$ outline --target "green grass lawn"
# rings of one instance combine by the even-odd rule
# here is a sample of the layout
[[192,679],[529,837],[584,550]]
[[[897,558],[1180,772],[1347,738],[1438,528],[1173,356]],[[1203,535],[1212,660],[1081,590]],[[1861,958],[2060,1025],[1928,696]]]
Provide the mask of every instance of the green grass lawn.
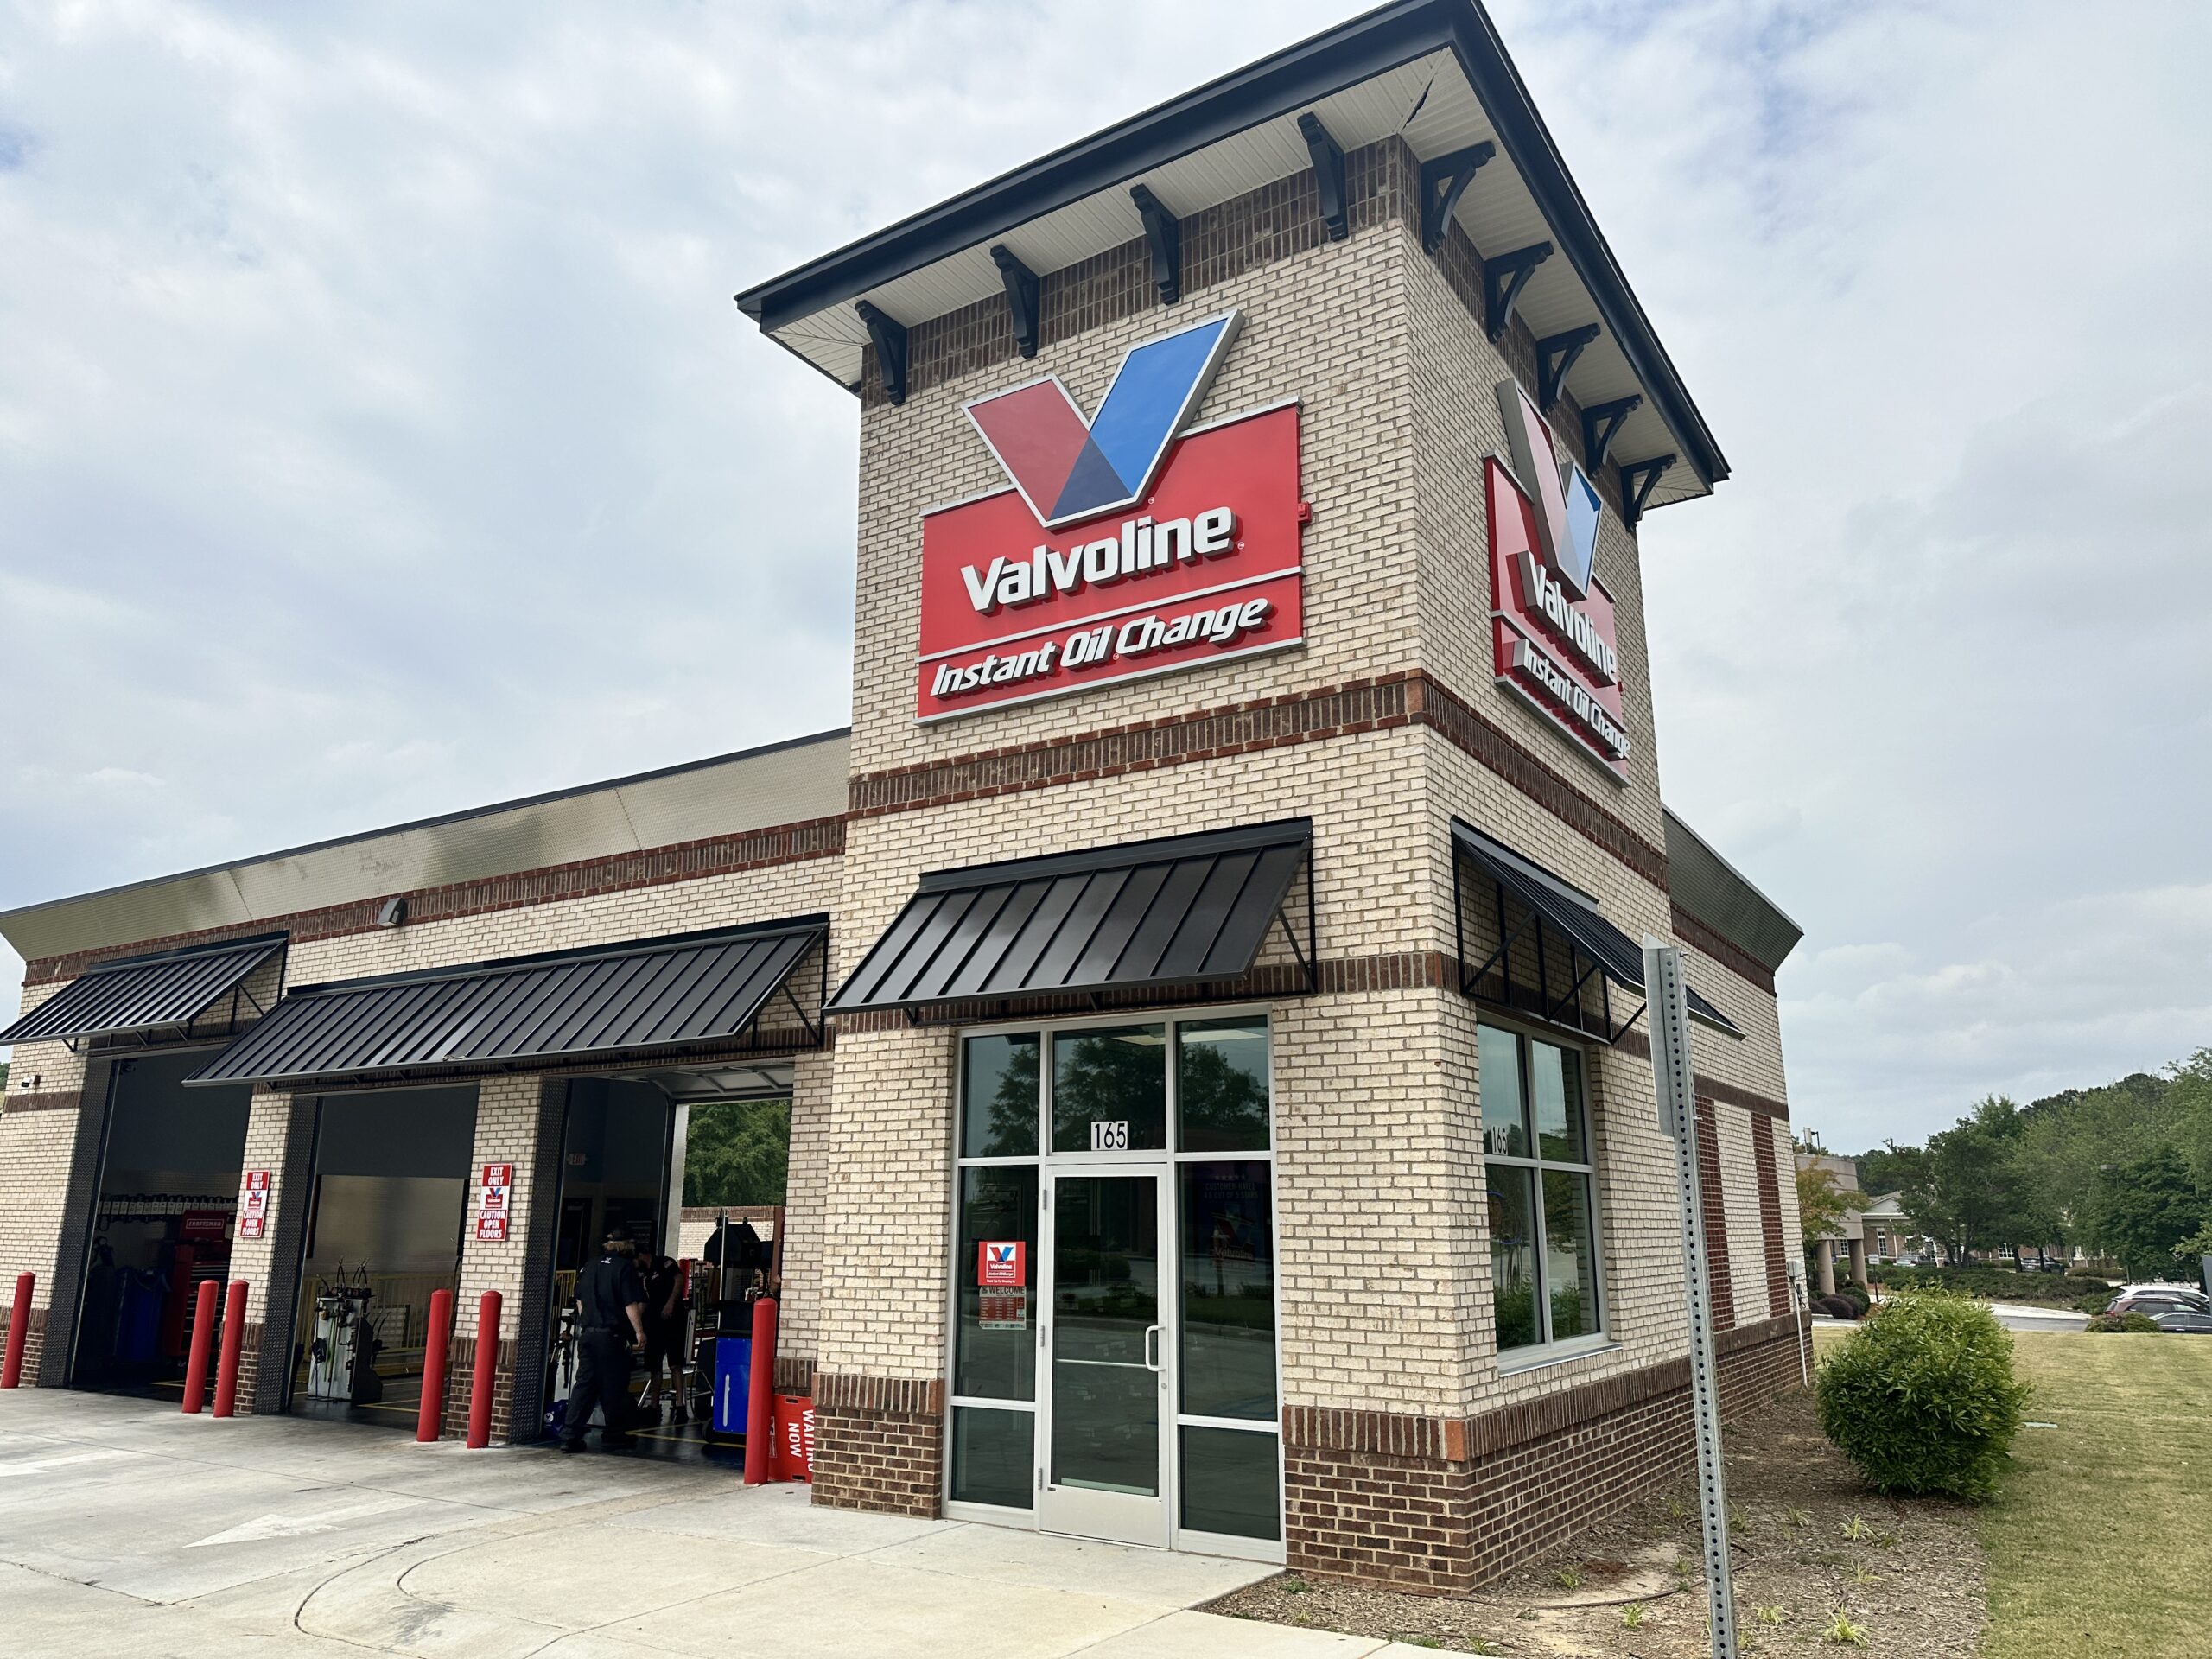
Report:
[[2037,1389],[2027,1415],[2057,1427],[2024,1430],[2015,1446],[2016,1465],[1999,1497],[1979,1518],[1989,1558],[1990,1618],[1986,1659],[2184,1658],[2212,1653],[2212,1611],[2204,1596],[2212,1581],[2212,1339],[2204,1337],[2015,1333],[2018,1370]]

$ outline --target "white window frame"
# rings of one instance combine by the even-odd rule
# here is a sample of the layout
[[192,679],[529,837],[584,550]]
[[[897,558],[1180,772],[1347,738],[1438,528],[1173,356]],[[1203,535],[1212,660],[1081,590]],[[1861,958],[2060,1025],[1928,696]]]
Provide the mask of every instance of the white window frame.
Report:
[[[1534,1310],[1544,1335],[1541,1341],[1507,1349],[1496,1344],[1494,1263],[1492,1354],[1500,1373],[1516,1373],[1617,1347],[1605,1249],[1605,1230],[1594,1127],[1590,1109],[1592,1058],[1586,1046],[1484,1013],[1477,1022],[1514,1037],[1519,1067],[1518,1083],[1529,1126],[1530,1155],[1522,1157],[1490,1151],[1488,1121],[1484,1121],[1482,1146],[1484,1171],[1491,1165],[1532,1171],[1532,1200],[1536,1232],[1534,1263],[1536,1282]],[[1592,1289],[1597,1310],[1597,1330],[1562,1340],[1552,1340],[1548,1276],[1548,1235],[1542,1176],[1547,1170],[1586,1176],[1589,1198]],[[1576,1089],[1569,1108],[1580,1116],[1585,1161],[1544,1159],[1535,1120],[1532,1043],[1541,1042],[1576,1057]]]
[[[1270,1004],[1235,1003],[995,1022],[957,1029],[950,1102],[951,1160],[945,1300],[945,1412],[940,1497],[946,1518],[1039,1530],[1036,1504],[1026,1510],[952,1498],[954,1412],[962,1408],[1017,1411],[1039,1417],[1039,1391],[1047,1385],[1041,1364],[1033,1371],[1033,1397],[1023,1402],[953,1393],[957,1353],[961,1265],[957,1258],[962,1177],[968,1168],[1027,1166],[1038,1170],[1038,1251],[1046,1249],[1046,1194],[1054,1173],[1154,1168],[1165,1173],[1170,1238],[1176,1241],[1176,1259],[1162,1265],[1161,1309],[1177,1338],[1172,1409],[1163,1414],[1161,1433],[1170,1438],[1163,1491],[1173,1549],[1277,1563],[1284,1560],[1284,1471],[1281,1427],[1284,1349],[1275,1163],[1280,1099],[1274,1009]],[[1179,1344],[1182,1332],[1179,1166],[1242,1161],[1268,1166],[1270,1213],[1276,1217],[1275,1418],[1264,1421],[1223,1418],[1183,1413]],[[1166,1147],[1111,1152],[1053,1153],[1050,1147],[1054,1073],[1052,1039],[1057,1034],[1152,1024],[1165,1027]],[[1180,1103],[1174,1056],[1179,1025],[1235,1018],[1263,1019],[1268,1027],[1268,1138],[1263,1150],[1186,1152],[1180,1149]],[[1180,1430],[1188,1426],[1271,1435],[1274,1440],[1279,1537],[1267,1541],[1183,1527]],[[960,1154],[969,1039],[1030,1034],[1041,1039],[1037,1154],[968,1157]],[[1033,1285],[1042,1266],[1031,1268]]]

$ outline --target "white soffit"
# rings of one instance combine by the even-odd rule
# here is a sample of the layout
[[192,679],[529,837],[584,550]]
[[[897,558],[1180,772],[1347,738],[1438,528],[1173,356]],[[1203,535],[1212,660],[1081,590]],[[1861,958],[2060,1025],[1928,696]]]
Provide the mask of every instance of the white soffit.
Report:
[[[1138,238],[1144,232],[1128,188],[1141,181],[1177,215],[1188,215],[1306,170],[1313,164],[1294,112],[1267,121],[1018,226],[999,239],[1032,270],[1054,272]],[[1419,159],[1428,160],[1486,141],[1497,143],[1497,134],[1450,50],[1441,49],[1306,105],[1346,151],[1402,135]],[[861,296],[911,327],[1005,292],[988,245],[977,245],[876,287]],[[1454,218],[1478,251],[1493,256],[1555,237],[1501,145],[1460,198]],[[868,334],[850,302],[824,308],[775,331],[775,337],[844,385],[859,383]],[[1539,337],[1599,321],[1599,311],[1563,250],[1537,267],[1516,302],[1519,314]],[[1603,334],[1578,359],[1566,385],[1583,405],[1643,391],[1611,334]],[[1683,451],[1647,392],[1645,404],[1625,422],[1612,448],[1617,462]],[[1708,493],[1686,461],[1672,467],[1650,495],[1651,506]]]

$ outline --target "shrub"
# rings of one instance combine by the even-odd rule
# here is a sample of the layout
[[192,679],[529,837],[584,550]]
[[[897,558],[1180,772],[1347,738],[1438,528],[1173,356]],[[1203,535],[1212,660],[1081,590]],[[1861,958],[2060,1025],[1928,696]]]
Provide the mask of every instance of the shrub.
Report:
[[2091,1319],[2086,1328],[2090,1332],[2103,1333],[2162,1334],[2162,1328],[2152,1317],[2138,1312],[2129,1312],[2122,1313],[2101,1313]]
[[1880,1264],[1870,1268],[1870,1279],[1888,1287],[1938,1289],[1990,1300],[2072,1308],[2082,1298],[2090,1281],[2087,1277],[2024,1272],[2005,1268],[1980,1266],[1916,1268]]
[[1993,1495],[2031,1390],[2013,1376],[2012,1339],[1986,1308],[1958,1297],[1908,1290],[1890,1300],[1882,1316],[1850,1335],[1820,1370],[1816,1390],[1822,1429],[1878,1491],[1901,1495],[1945,1494],[1978,1502]]
[[1810,1304],[1811,1312],[1823,1316],[1844,1319],[1857,1320],[1860,1316],[1861,1311],[1859,1305],[1839,1294],[1815,1298]]
[[2107,1285],[2078,1296],[2073,1305],[2075,1311],[2093,1316],[2103,1314],[2113,1299],[2113,1293]]
[[1864,1317],[1871,1305],[1871,1299],[1866,1290],[1854,1282],[1847,1282],[1839,1287],[1836,1294],[1840,1298],[1853,1303],[1856,1310],[1854,1317]]

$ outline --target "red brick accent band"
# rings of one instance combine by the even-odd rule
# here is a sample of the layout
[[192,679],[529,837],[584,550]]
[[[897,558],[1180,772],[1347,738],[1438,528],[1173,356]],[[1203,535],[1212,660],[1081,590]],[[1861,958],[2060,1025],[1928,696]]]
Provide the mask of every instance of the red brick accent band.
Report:
[[24,1091],[0,1097],[0,1112],[9,1116],[34,1112],[73,1109],[80,1103],[81,1090],[61,1091]]
[[[1686,1468],[1694,1456],[1686,1357],[1600,1379],[1464,1420],[1294,1407],[1283,1414],[1287,1565],[1301,1573],[1380,1582],[1417,1592],[1465,1593],[1497,1580]],[[1797,1384],[1795,1326],[1780,1319],[1722,1333],[1719,1343],[1724,1410],[1732,1415]]]
[[848,785],[850,816],[859,817],[932,807],[1413,724],[1429,727],[1663,892],[1668,885],[1667,855],[1425,671],[1410,671],[1127,725],[855,776]]
[[1763,1254],[1770,1314],[1785,1314],[1790,1306],[1787,1268],[1787,1245],[1783,1228],[1777,1160],[1770,1126],[1755,1118],[1751,1126],[1763,1243]]
[[[1262,964],[1239,979],[1116,991],[967,1001],[925,1007],[911,1020],[904,1011],[891,1009],[832,1015],[833,1028],[855,1033],[989,1023],[1018,1014],[1039,1018],[1121,1008],[1144,1009],[1224,1001],[1265,1000],[1305,995],[1309,990],[1304,971],[1293,963]],[[1321,961],[1317,966],[1319,995],[1346,995],[1458,985],[1456,965],[1442,952],[1407,951]]]
[[[1318,180],[1309,168],[1183,218],[1180,224],[1180,278],[1185,298],[1262,264],[1273,264],[1325,245],[1327,232],[1319,208]],[[1039,334],[1046,346],[1155,308],[1159,303],[1148,245],[1139,237],[1068,266],[1040,274]],[[912,325],[908,332],[908,394],[1016,358],[1010,310],[1002,300],[994,297]],[[1404,142],[1394,137],[1345,153],[1346,208],[1354,235],[1381,224],[1406,219],[1414,202],[1418,162]],[[887,407],[873,345],[865,349],[860,391],[864,409]]]
[[74,977],[98,963],[124,955],[283,930],[298,942],[372,931],[378,913],[392,896],[406,898],[410,925],[842,855],[845,822],[842,816],[815,819],[409,892],[85,952],[37,959],[27,964],[26,984]]
[[1700,920],[1678,904],[1670,901],[1672,926],[1678,938],[1686,944],[1716,961],[1770,996],[1777,991],[1773,973],[1764,963]]
[[[1789,1116],[1788,1103],[1700,1073],[1694,1075],[1694,1090],[1699,1098],[1740,1107],[1755,1114],[1787,1122]],[[1612,1046],[1615,1052],[1647,1062],[1651,1058],[1649,1039],[1644,1031],[1638,1029],[1624,1033]]]
[[830,1506],[934,1518],[941,1508],[944,1403],[943,1380],[897,1379],[817,1372],[813,1376],[816,1427],[812,1502]]
[[1712,1101],[1701,1098],[1695,1103],[1695,1116],[1700,1205],[1703,1217],[1710,1298],[1716,1328],[1725,1332],[1736,1325],[1726,1210],[1717,1130],[1717,1108]]

